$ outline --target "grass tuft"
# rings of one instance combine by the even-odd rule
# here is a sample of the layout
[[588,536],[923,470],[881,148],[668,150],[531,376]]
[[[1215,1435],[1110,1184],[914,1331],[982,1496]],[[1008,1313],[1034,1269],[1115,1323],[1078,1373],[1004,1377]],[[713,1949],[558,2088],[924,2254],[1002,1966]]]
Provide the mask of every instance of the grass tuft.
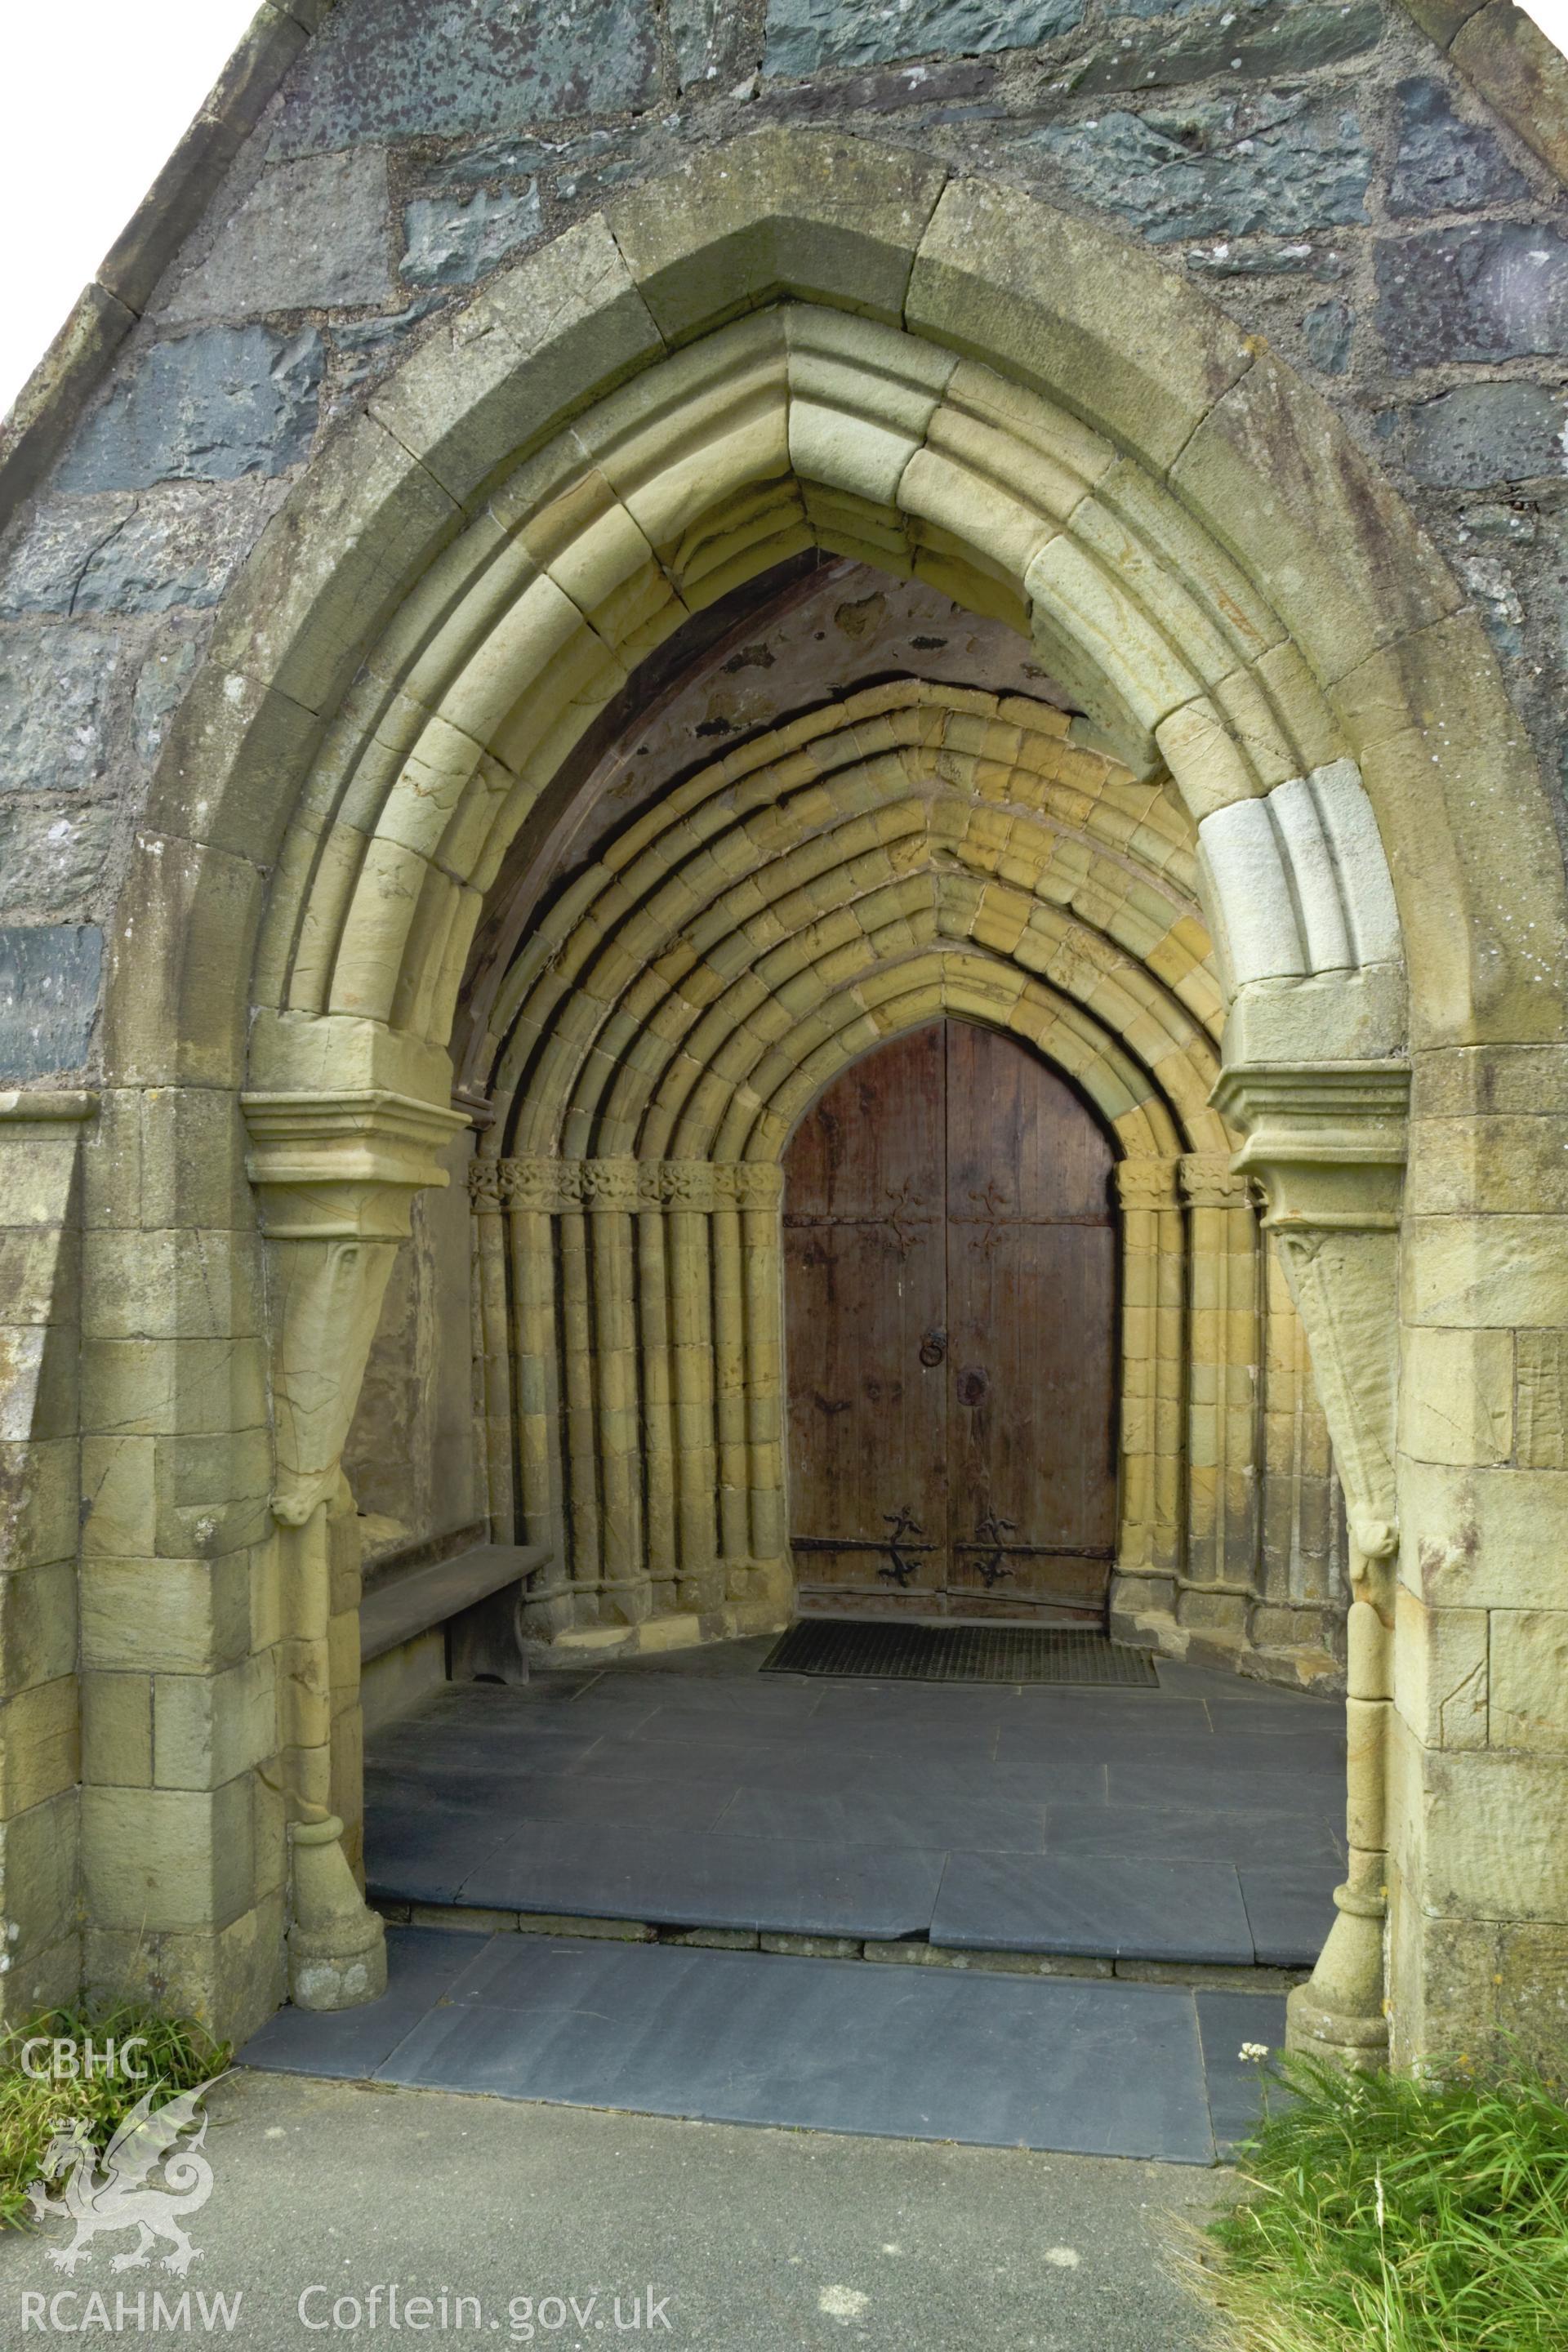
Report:
[[[42,2152],[54,2132],[79,2117],[88,2123],[100,2147],[142,2095],[152,2090],[155,2104],[222,2074],[231,2052],[192,2021],[170,2019],[132,2003],[108,2010],[60,2009],[44,2011],[0,2038],[0,2227],[18,2227],[33,2218],[26,2190],[37,2177]],[[136,2063],[149,2071],[143,2082],[100,2074],[89,2079],[36,2079],[22,2069],[23,2043],[38,2035],[101,2045],[111,2035],[118,2044],[137,2034],[145,2040]]]
[[1568,2352],[1568,2110],[1560,2086],[1522,2063],[1505,2080],[1467,2080],[1464,2061],[1449,2082],[1343,2072],[1307,2056],[1289,2055],[1272,2069],[1277,2092],[1258,2132],[1237,2155],[1244,2193],[1184,2254],[1183,2272],[1215,2314],[1218,2352]]

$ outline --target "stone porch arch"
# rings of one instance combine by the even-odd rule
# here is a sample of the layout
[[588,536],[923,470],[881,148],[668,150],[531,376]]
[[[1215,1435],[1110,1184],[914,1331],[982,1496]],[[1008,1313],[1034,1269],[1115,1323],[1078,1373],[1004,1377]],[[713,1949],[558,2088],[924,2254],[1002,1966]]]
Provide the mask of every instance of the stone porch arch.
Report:
[[[156,1505],[159,1554],[201,1564],[255,1545],[284,1609],[285,1775],[298,1818],[353,1799],[352,1732],[332,1780],[331,1444],[300,1451],[291,1431],[346,1425],[391,1248],[453,1127],[446,1044],[478,909],[508,840],[595,709],[688,611],[808,542],[858,554],[1027,627],[1083,709],[1080,739],[1145,775],[1167,766],[1197,827],[1231,1003],[1222,1105],[1302,1263],[1298,1283],[1365,1570],[1352,1662],[1363,1752],[1382,1746],[1394,1591],[1394,1271],[1407,1044],[1440,1136],[1410,1129],[1411,1182],[1421,1203],[1471,1221],[1506,1200],[1487,1142],[1478,1056],[1561,1041],[1562,881],[1548,816],[1482,633],[1439,560],[1324,405],[1144,254],[1026,197],[858,143],[776,131],[733,142],[614,204],[496,280],[330,440],[232,591],[158,769],[114,950],[105,1037],[112,1088],[146,1096],[163,1157],[157,1233],[217,1235],[216,1333],[243,1328],[258,1262],[245,1152],[268,1238],[274,1439],[234,1415],[220,1475],[206,1447],[199,1499],[172,1488]],[[259,1727],[182,1805],[178,1834],[207,1874],[210,1927],[149,1918],[177,1976],[235,2020],[274,1999],[281,1912],[281,1807]],[[1362,1774],[1340,1952],[1308,2028],[1365,2047],[1381,2037],[1382,1761]],[[1424,1751],[1405,1740],[1394,2002],[1406,2050],[1430,2039]],[[1413,1329],[1402,1366],[1405,1416],[1444,1412],[1471,1329]],[[118,1933],[106,1826],[123,1835],[127,1791],[98,1808],[89,1782],[84,1832],[89,1915]],[[1406,1516],[1422,1555],[1455,1541],[1455,1498],[1424,1480]],[[1404,1654],[1423,1672],[1446,1630],[1415,1580]],[[263,1674],[212,1662],[214,1720]],[[1407,1225],[1406,1303],[1423,1298],[1424,1241]],[[279,1533],[264,1538],[254,1504],[270,1491]]]

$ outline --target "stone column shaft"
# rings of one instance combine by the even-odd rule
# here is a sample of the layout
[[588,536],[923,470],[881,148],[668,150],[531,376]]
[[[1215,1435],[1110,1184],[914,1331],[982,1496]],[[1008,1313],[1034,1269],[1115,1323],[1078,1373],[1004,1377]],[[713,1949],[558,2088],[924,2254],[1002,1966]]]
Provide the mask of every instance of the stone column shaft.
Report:
[[594,1376],[601,1504],[601,1558],[604,1586],[616,1592],[616,1610],[636,1622],[647,1613],[647,1573],[643,1542],[636,1305],[631,1217],[623,1207],[599,1204],[588,1221],[592,1256]]
[[567,1206],[556,1220],[560,1263],[560,1334],[566,1469],[565,1517],[570,1535],[570,1564],[573,1581],[580,1589],[596,1590],[603,1570],[593,1359],[593,1320],[588,1263],[586,1220],[580,1207]]
[[[296,1876],[289,1962],[291,1992],[304,2005],[331,2009],[375,1998],[386,1984],[382,1926],[357,1895],[344,1843],[345,1819],[332,1811],[334,1712],[340,1718],[338,1749],[357,1745],[354,1702],[334,1711],[331,1648],[334,1546],[329,1521],[353,1514],[340,1464],[394,1255],[407,1233],[415,1192],[448,1181],[438,1154],[468,1114],[378,1089],[331,1094],[253,1093],[241,1099],[251,1146],[247,1164],[266,1236],[275,1462],[272,1511],[278,1524],[284,1704],[281,1748],[283,1790],[291,1829],[307,1829],[308,1885]],[[346,1605],[357,1575],[357,1536],[345,1563]]]
[[1184,1238],[1174,1156],[1123,1160],[1115,1170],[1122,1227],[1122,1360],[1121,1401],[1121,1497],[1114,1612],[1136,1622],[1152,1613],[1173,1621],[1182,1552],[1182,1395],[1184,1318]]
[[747,1378],[747,1426],[752,1556],[760,1563],[782,1559],[785,1550],[783,1467],[782,1253],[779,1206],[746,1209],[743,1218]]
[[[510,1541],[515,1528],[519,1499],[514,1491],[513,1405],[511,1391],[512,1339],[507,1304],[507,1243],[499,1195],[487,1195],[471,1177],[471,1223],[475,1343],[482,1424],[487,1508],[492,1541]],[[479,1160],[475,1169],[481,1176],[489,1164]]]
[[1227,1156],[1189,1153],[1181,1161],[1181,1187],[1189,1210],[1188,1518],[1185,1569],[1189,1584],[1211,1588],[1213,1597],[1184,1596],[1184,1620],[1237,1637],[1243,1635],[1257,1581],[1258,1528],[1257,1469],[1259,1347],[1258,1286],[1259,1234],[1247,1178],[1232,1172]]
[[677,1494],[677,1458],[671,1359],[666,1218],[662,1206],[643,1209],[637,1220],[637,1254],[642,1352],[643,1442],[645,1465],[647,1561],[657,1610],[674,1611],[679,1557]]
[[1387,1865],[1385,1817],[1394,1559],[1398,1547],[1394,1457],[1398,1315],[1398,1228],[1405,1154],[1408,1072],[1402,1063],[1246,1066],[1224,1072],[1214,1097],[1226,1117],[1247,1134],[1236,1165],[1257,1175],[1268,1194],[1267,1216],[1310,1341],[1319,1390],[1345,1490],[1350,1520],[1352,1601],[1348,1622],[1347,1876],[1334,1895],[1337,1915],[1310,1980],[1289,1996],[1288,2041],[1357,2065],[1381,2064],[1387,2052],[1384,1945]]
[[712,1255],[716,1423],[719,1454],[720,1532],[721,1553],[726,1563],[742,1564],[750,1556],[749,1480],[746,1415],[746,1355],[741,1215],[737,1208],[722,1204],[716,1206],[710,1220]]
[[710,1249],[707,1215],[683,1207],[672,1209],[669,1217],[671,1268],[671,1330],[678,1446],[680,1580],[704,1578],[719,1557],[716,1515],[717,1465],[714,1419],[714,1380]]
[[531,1590],[541,1596],[564,1582],[564,1497],[554,1240],[551,1216],[540,1210],[514,1202],[509,1213],[514,1321],[515,1364],[512,1378],[520,1487],[518,1525],[530,1544],[549,1545],[556,1557]]

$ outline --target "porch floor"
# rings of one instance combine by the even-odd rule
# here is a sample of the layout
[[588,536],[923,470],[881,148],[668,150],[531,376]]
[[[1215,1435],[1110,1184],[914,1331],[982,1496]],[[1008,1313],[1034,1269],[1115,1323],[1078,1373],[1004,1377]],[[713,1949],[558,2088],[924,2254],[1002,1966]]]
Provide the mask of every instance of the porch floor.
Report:
[[[1155,1691],[886,1685],[758,1675],[764,1640],[505,1689],[457,1685],[371,1740],[365,1780],[371,1895],[405,1923],[389,1929],[390,1987],[382,2001],[332,2016],[285,2010],[242,2053],[262,2068],[730,2122],[1208,2164],[1250,2126],[1259,2083],[1240,2047],[1283,2039],[1281,1980],[1240,1970],[1308,1964],[1329,1923],[1343,1812],[1342,1706],[1165,1664]],[[522,1914],[530,1933],[504,1932],[496,1914]],[[842,1939],[802,1953],[801,1937]]]
[[892,1942],[1095,1960],[1299,1968],[1311,1965],[1332,1916],[1331,1892],[1343,1868],[1343,1704],[1162,1662],[1157,1689],[884,1685],[758,1674],[772,1643],[760,1639],[591,1673],[544,1675],[524,1689],[456,1685],[367,1742],[366,1873],[372,1900],[706,1930]]

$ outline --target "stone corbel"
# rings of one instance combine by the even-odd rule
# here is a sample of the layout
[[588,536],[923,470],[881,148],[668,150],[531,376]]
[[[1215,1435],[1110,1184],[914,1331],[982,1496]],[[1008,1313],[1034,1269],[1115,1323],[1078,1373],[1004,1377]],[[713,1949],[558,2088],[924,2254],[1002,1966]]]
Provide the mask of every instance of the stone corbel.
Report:
[[1384,1984],[1386,1732],[1392,1686],[1393,1561],[1398,1544],[1394,1475],[1397,1360],[1397,1248],[1406,1135],[1408,1069],[1402,1062],[1240,1066],[1223,1073],[1213,1099],[1229,1123],[1247,1136],[1234,1164],[1258,1178],[1307,1339],[1350,1515],[1352,1597],[1348,1627],[1347,1874],[1333,1895],[1337,1914],[1310,1979],[1289,1997],[1287,2041],[1355,2067],[1381,2064],[1387,2048]]
[[342,1093],[253,1093],[241,1097],[251,1145],[247,1168],[257,1192],[267,1247],[271,1338],[275,1456],[274,1515],[284,1526],[300,1527],[332,1495],[396,1248],[410,1232],[410,1206],[416,1192],[449,1181],[439,1155],[453,1135],[468,1124],[467,1114],[391,1093],[366,1090]]
[[1409,1076],[1402,1061],[1355,1064],[1252,1066],[1222,1071],[1212,1098],[1229,1124],[1246,1136],[1232,1166],[1257,1180],[1265,1199],[1264,1224],[1275,1236],[1285,1272],[1307,1332],[1316,1379],[1358,1545],[1368,1556],[1386,1556],[1394,1522],[1394,1421],[1397,1360],[1397,1255]]

